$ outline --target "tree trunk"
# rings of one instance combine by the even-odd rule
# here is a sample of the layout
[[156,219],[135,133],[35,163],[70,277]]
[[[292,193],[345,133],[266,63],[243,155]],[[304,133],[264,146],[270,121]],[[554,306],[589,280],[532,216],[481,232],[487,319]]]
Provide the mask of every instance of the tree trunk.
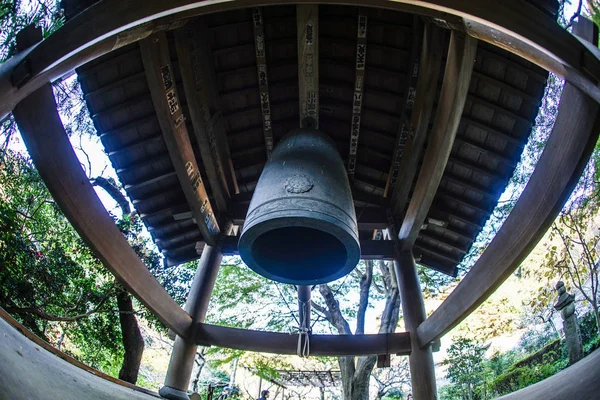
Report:
[[119,316],[125,353],[121,369],[119,373],[119,379],[135,384],[137,380],[144,348],[144,341],[140,331],[136,317],[134,313],[133,304],[131,296],[128,292],[122,290],[117,292],[117,302],[120,313]]
[[594,314],[596,323],[597,331],[598,336],[600,336],[600,313],[598,310],[598,309],[597,305],[594,305]]
[[[377,360],[377,356],[364,356],[360,357],[338,357],[342,384],[342,400],[369,400],[369,387],[371,374]],[[384,279],[386,298],[386,304],[381,317],[381,322],[379,333],[390,333],[394,332],[399,320],[400,298],[396,282],[387,264],[382,260],[379,266]],[[327,307],[324,313],[329,323],[335,327],[339,334],[352,334],[349,324],[342,314],[339,304],[330,288],[326,285],[319,285],[319,291]],[[357,315],[357,323],[356,334],[364,334],[364,327],[365,315],[368,305],[369,293],[372,283],[373,262],[367,262],[366,270],[360,281],[360,297]]]

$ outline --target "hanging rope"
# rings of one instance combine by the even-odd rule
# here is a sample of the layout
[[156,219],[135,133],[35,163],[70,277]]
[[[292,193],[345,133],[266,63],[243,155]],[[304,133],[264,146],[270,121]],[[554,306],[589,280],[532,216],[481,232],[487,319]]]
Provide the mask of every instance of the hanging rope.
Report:
[[302,320],[299,326],[299,330],[297,351],[297,355],[301,357],[308,357],[310,354],[310,329],[308,321],[310,308],[309,306],[309,302],[301,302],[302,311]]

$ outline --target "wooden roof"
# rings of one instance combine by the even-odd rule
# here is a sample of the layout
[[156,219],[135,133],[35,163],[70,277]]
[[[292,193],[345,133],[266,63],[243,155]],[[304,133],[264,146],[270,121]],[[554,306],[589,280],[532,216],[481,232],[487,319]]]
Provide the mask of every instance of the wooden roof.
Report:
[[[402,129],[403,121],[410,117],[422,40],[423,19],[410,14],[372,8],[320,5],[319,10],[319,93],[320,129],[333,137],[344,160],[348,160],[352,125],[357,39],[357,18],[359,14],[368,16],[367,47],[361,121],[353,188],[361,238],[370,239],[374,230],[387,228],[389,211],[394,211],[389,199],[397,189],[397,176],[407,131]],[[450,158],[426,221],[415,244],[414,253],[423,265],[452,275],[489,217],[513,172],[531,131],[546,84],[547,72],[525,60],[480,41],[465,106]],[[150,92],[139,43],[132,43],[82,66],[77,71],[94,124],[120,180],[155,241],[169,263],[180,263],[198,258],[196,243],[205,240],[193,218],[164,140]],[[256,54],[253,9],[244,9],[210,15],[184,22],[202,29],[209,51],[202,60],[214,71],[215,97],[210,110],[211,120],[226,136],[238,192],[225,207],[214,207],[219,220],[242,224],[250,198],[267,158]],[[299,124],[298,56],[295,5],[262,8],[272,134],[275,142]],[[211,201],[214,196],[198,146],[180,73],[173,31],[167,32],[175,82],[196,158]],[[449,29],[441,37],[446,47],[450,34]],[[401,220],[405,210],[401,209],[393,216]],[[445,49],[439,67],[443,71]]]

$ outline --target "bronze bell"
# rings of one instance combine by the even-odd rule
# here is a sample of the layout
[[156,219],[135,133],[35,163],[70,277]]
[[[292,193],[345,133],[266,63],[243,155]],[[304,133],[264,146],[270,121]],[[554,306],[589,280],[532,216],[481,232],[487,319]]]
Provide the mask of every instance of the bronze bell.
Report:
[[239,243],[240,256],[249,267],[261,275],[278,282],[300,285],[311,285],[330,282],[346,275],[357,265],[360,257],[360,250],[356,217],[346,169],[332,139],[318,130],[298,129],[287,134],[275,148],[260,177],[250,204]]

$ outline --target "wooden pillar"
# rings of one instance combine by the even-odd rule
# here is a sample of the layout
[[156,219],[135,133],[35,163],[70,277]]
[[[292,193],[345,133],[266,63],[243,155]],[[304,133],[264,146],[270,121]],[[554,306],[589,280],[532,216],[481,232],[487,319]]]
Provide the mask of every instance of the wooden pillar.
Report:
[[178,336],[176,337],[164,385],[159,392],[162,397],[173,400],[188,400],[187,392],[196,354],[197,346],[194,342],[195,334],[195,324],[205,320],[211,294],[215,283],[222,258],[221,248],[206,245],[203,250],[185,308],[188,313],[192,318],[192,327],[189,333],[190,340],[186,340]]
[[415,400],[430,400],[437,399],[436,381],[431,346],[420,348],[417,332],[418,325],[426,319],[426,314],[418,275],[412,251],[401,251],[394,265],[401,297],[401,302],[406,330],[411,334],[411,353],[409,357],[412,391]]

